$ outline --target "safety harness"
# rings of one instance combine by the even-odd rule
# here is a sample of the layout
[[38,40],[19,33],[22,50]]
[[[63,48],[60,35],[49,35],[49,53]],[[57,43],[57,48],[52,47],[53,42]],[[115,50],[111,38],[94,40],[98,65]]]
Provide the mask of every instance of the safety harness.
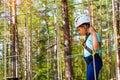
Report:
[[87,38],[88,38],[90,34],[86,34],[86,37],[85,41],[83,45],[86,50],[91,53],[91,54],[87,62],[88,62],[88,66],[92,60],[93,61],[94,73],[94,79],[96,80],[96,74],[95,61],[95,57],[99,57],[98,53],[97,55],[96,53],[97,52],[95,52],[89,48],[86,44]]
[[91,58],[92,56],[92,55],[97,56],[99,55],[95,52],[93,52],[93,50],[89,48],[86,44],[86,42],[90,34],[87,34],[86,37],[85,42],[84,40],[83,46],[90,54],[91,52]]

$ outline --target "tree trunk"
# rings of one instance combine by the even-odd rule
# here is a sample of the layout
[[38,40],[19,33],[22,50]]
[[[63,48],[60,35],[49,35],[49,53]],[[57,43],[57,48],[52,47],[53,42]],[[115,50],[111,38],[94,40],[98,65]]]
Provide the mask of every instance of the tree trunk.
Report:
[[[7,59],[6,61],[7,54],[6,56],[7,52],[6,53],[7,49],[6,47],[7,47],[6,43],[7,45],[6,38],[6,31],[7,31],[5,27],[6,27],[6,22],[5,21],[6,19],[4,17],[4,40],[5,38],[3,48],[4,52],[3,57],[4,69],[3,74],[4,72],[4,80],[6,80],[7,72],[7,67],[6,69],[7,65]],[[5,4],[4,6],[4,13],[5,11]]]
[[[71,56],[71,48],[70,41],[71,40],[66,39],[66,38],[64,35],[64,51],[65,65],[65,70],[66,68],[65,72],[66,76],[66,80],[73,80],[73,73],[72,64],[72,60],[70,56]],[[61,0],[62,4],[62,12],[63,26],[63,34],[67,36],[69,39],[70,39],[69,25],[68,13],[68,9],[67,0]]]
[[[29,62],[28,60],[29,64],[29,69],[28,67],[29,71],[29,80],[32,80],[32,5],[30,5],[30,24],[29,37]],[[32,1],[30,0],[30,4],[32,4]]]
[[25,69],[24,72],[25,80],[28,80],[28,72],[27,74],[28,70],[27,67],[28,69],[28,57],[27,59],[28,55],[28,24],[27,26],[28,22],[27,9],[26,7],[25,18],[25,25],[24,38],[24,51],[25,49],[24,54],[24,61],[25,59],[24,68]]
[[10,19],[10,24],[11,28],[10,26],[11,40],[11,70],[12,72],[11,73],[13,78],[14,78],[18,77],[17,73],[18,75],[18,67],[17,69],[18,61],[18,52],[19,54],[18,49],[18,36],[17,23],[16,9],[16,0],[10,0],[10,4],[13,6],[10,6],[10,14],[11,18]]
[[37,34],[37,53],[39,59],[40,57],[40,27],[38,27]]
[[[56,23],[57,17],[56,18],[57,13],[56,15],[56,9],[57,9],[55,4],[55,12],[54,10],[55,14],[54,18],[55,20],[54,19],[55,28],[54,26],[55,35],[55,39],[54,52],[54,60],[53,69],[54,73],[57,73],[55,74],[54,75],[53,80],[59,80],[59,71],[57,71],[57,68],[59,68],[59,65],[57,65],[57,62],[60,62],[56,60],[58,60],[58,55],[57,46],[58,48],[57,39],[58,41],[57,36],[58,36],[57,31],[58,24]],[[54,1],[56,4],[56,0]]]
[[117,80],[120,80],[120,49],[119,48],[120,44],[119,40],[120,40],[119,36],[120,38],[119,27],[119,0],[112,0],[113,14],[113,25],[115,37],[115,46],[116,60],[116,76]]
[[58,23],[58,0],[54,0],[55,7],[54,10],[54,23],[55,29],[56,41],[55,40],[56,44],[56,48],[57,58],[58,59],[57,62],[57,68],[58,76],[58,80],[62,80],[62,76],[61,71],[62,73],[61,68],[61,64],[60,66],[61,61],[60,56],[60,31]]
[[24,66],[25,70],[24,75],[25,73],[25,80],[32,80],[32,19],[31,8],[32,8],[30,5],[30,28],[29,30],[28,23],[28,18],[29,20],[28,16],[29,18],[28,13],[28,9],[29,11],[28,6],[28,0],[26,0],[26,2],[25,9],[26,7],[25,16],[25,30],[24,35],[25,35],[24,39],[25,38],[24,46],[25,52],[24,56],[25,62]]

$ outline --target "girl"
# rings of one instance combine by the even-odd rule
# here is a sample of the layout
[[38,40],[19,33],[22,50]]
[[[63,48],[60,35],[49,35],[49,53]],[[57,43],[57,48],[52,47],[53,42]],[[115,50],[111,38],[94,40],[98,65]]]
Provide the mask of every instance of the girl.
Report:
[[[100,37],[98,33],[96,31],[91,25],[90,27],[90,18],[87,14],[83,14],[79,16],[75,19],[75,26],[80,34],[81,35],[85,36],[86,38],[83,45],[84,47],[84,58],[86,62],[87,65],[86,78],[87,76],[86,80],[98,80],[98,75],[102,67],[102,61],[99,55],[100,53],[100,48],[99,50],[100,42]],[[94,55],[94,59],[93,61],[93,57]]]

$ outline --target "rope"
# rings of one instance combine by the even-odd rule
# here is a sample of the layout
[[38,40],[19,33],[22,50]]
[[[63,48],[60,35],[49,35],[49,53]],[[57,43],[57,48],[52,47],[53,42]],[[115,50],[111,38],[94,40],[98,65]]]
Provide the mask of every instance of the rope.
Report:
[[94,50],[92,55],[93,57],[93,62],[94,74],[94,79],[96,80],[96,71],[95,60],[94,54],[97,52],[95,51]]

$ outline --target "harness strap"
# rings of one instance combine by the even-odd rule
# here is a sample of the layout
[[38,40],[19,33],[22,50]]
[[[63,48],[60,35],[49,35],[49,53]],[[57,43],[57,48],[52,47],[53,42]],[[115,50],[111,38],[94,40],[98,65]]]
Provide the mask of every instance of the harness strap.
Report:
[[92,54],[94,52],[85,44],[84,43],[84,48],[90,53]]
[[90,34],[86,34],[86,38],[84,44],[83,45],[86,50],[90,53],[93,54],[92,48],[91,50],[86,44],[86,42]]

